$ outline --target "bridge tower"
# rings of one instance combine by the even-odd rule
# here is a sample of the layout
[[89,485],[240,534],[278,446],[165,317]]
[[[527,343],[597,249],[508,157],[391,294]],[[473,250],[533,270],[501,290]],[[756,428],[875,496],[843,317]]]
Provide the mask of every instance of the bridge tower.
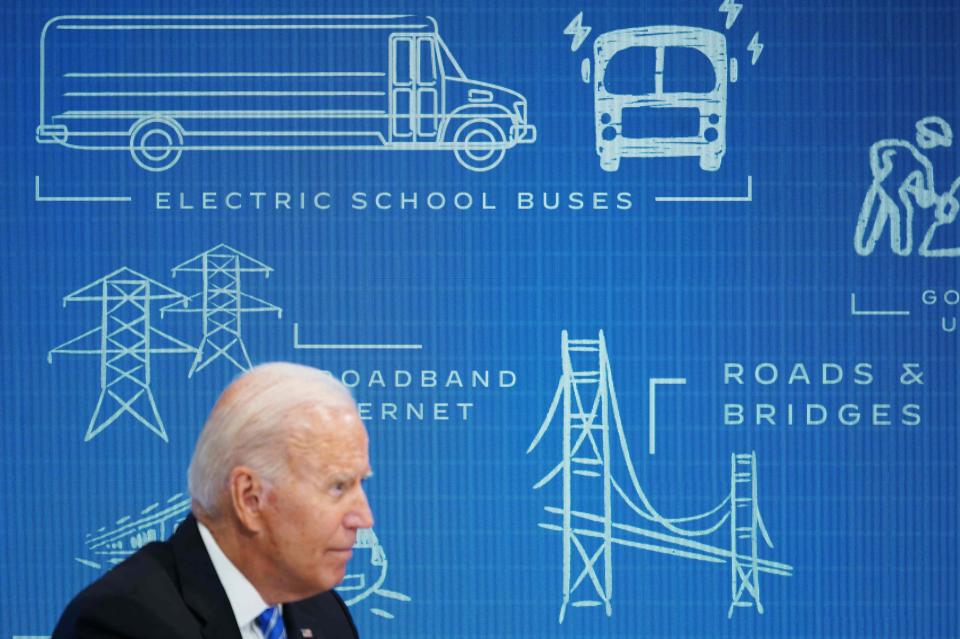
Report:
[[731,454],[730,509],[731,590],[732,600],[727,617],[731,618],[735,608],[756,606],[758,613],[762,614],[764,610],[760,599],[758,552],[758,532],[765,533],[757,504],[756,453],[752,452],[748,454]]
[[[532,451],[555,417],[558,407],[562,410],[562,461],[534,487],[540,488],[560,472],[562,480],[561,528],[563,551],[563,597],[560,613],[560,623],[564,620],[568,606],[579,607],[602,606],[609,617],[612,612],[612,531],[610,453],[610,419],[618,419],[609,362],[603,332],[599,332],[597,339],[571,339],[565,329],[561,336],[562,373],[552,404],[537,436],[527,451]],[[600,530],[586,530],[585,514],[590,521],[599,524]],[[576,526],[573,521],[574,516],[579,518]]]

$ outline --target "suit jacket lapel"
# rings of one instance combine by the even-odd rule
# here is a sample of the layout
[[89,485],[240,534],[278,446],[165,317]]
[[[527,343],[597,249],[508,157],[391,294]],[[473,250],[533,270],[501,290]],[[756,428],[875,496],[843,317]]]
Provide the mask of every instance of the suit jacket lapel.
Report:
[[181,593],[185,602],[197,617],[201,627],[201,635],[207,639],[242,639],[229,601],[216,573],[199,533],[196,521],[192,514],[180,525],[170,540],[180,580]]

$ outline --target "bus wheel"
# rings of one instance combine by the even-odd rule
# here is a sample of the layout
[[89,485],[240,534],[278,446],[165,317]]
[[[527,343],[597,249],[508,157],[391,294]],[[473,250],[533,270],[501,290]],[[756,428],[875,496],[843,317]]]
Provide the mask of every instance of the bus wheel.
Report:
[[153,117],[139,121],[130,129],[130,153],[135,163],[146,170],[156,172],[161,172],[175,165],[181,156],[183,144],[183,131],[175,121],[169,118]]
[[454,137],[454,141],[457,146],[454,150],[455,157],[462,166],[472,171],[481,172],[489,171],[498,165],[502,160],[506,151],[504,144],[506,139],[503,130],[494,123],[488,120],[476,120],[467,122],[458,128]]

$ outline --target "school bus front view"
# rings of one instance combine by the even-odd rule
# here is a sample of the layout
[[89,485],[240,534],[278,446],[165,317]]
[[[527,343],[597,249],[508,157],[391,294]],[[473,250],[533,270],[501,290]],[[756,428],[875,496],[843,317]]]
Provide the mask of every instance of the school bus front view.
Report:
[[712,171],[719,169],[726,147],[726,120],[728,63],[725,37],[721,33],[692,27],[659,26],[624,29],[601,34],[594,43],[594,83],[596,147],[602,169],[616,172],[622,157],[698,157],[701,170]]

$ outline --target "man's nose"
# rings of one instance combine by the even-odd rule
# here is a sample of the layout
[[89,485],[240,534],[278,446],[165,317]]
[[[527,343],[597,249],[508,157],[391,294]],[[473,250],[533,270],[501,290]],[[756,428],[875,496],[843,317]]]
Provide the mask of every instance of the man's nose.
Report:
[[372,528],[374,523],[374,518],[365,493],[362,488],[359,491],[359,496],[357,501],[345,517],[344,522],[344,526],[349,529]]

